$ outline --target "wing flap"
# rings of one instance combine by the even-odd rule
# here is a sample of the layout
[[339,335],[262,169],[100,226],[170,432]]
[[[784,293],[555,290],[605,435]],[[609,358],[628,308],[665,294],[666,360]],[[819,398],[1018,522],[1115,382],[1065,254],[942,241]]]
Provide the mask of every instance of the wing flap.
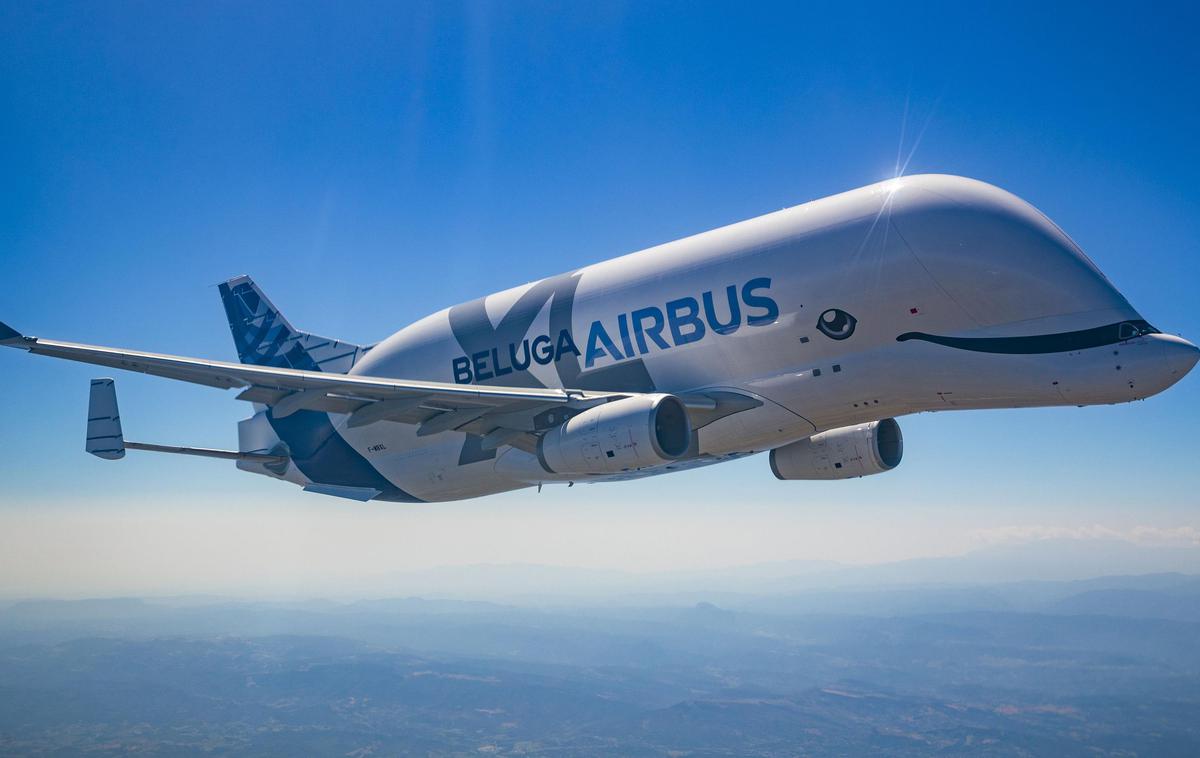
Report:
[[[306,401],[303,409],[330,413],[349,414],[365,406],[375,404],[370,400],[328,394],[323,397],[316,397]],[[291,393],[281,390],[257,386],[251,386],[237,395],[238,400],[272,406]]]

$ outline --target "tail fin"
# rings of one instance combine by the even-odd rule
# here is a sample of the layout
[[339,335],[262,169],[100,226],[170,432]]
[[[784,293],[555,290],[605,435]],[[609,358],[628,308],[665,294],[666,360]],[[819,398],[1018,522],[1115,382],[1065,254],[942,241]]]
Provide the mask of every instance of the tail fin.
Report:
[[338,373],[347,373],[370,348],[297,331],[283,316],[249,276],[240,276],[218,285],[240,361],[247,364]]

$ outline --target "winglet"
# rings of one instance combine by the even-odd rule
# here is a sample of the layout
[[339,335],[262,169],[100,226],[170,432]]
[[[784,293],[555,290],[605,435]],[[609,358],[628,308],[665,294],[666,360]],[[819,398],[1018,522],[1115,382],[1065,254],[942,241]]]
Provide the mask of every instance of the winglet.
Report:
[[3,322],[0,322],[0,344],[14,344],[24,340],[24,336]]
[[99,378],[91,381],[87,422],[86,445],[87,452],[103,459],[114,460],[123,458],[125,454],[125,446],[116,397],[114,380],[110,378]]

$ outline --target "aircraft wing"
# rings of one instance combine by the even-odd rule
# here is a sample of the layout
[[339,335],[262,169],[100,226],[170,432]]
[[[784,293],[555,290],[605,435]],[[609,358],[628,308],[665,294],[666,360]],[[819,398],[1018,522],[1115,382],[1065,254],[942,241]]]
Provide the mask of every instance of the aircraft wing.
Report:
[[571,404],[580,407],[636,393],[613,393],[547,388],[527,388],[461,384],[393,379],[251,365],[72,343],[25,336],[0,322],[0,345],[22,349],[32,353],[132,371],[219,388],[245,388],[238,398],[271,406],[275,417],[284,417],[302,409],[352,414],[347,423],[352,427],[382,421],[420,424],[419,435],[459,429],[485,435],[494,432],[494,442],[513,444],[505,439],[538,429],[534,416],[554,406]]

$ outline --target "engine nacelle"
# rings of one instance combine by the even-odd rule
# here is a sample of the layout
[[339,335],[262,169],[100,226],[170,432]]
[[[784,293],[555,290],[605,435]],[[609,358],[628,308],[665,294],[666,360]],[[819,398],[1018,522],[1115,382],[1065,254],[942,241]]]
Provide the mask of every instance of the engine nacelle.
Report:
[[691,443],[692,429],[683,403],[676,397],[665,393],[625,398],[589,408],[542,436],[537,447],[539,459],[544,467],[557,474],[607,474],[662,464],[684,457]]
[[893,419],[889,419],[829,430],[771,451],[769,457],[771,468],[777,478],[783,480],[827,480],[852,478],[879,473],[893,469],[900,463],[903,452],[903,439],[898,423]]

